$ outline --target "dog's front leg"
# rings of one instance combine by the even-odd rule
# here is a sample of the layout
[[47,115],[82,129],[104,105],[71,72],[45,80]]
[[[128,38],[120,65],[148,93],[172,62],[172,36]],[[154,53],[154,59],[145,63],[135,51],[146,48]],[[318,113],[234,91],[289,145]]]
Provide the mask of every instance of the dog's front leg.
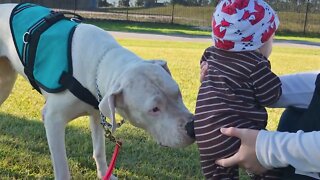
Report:
[[[100,123],[100,116],[97,112],[97,114],[93,115],[90,116],[90,124],[92,137],[93,147],[93,158],[95,159],[97,170],[97,174],[98,178],[102,178],[105,174],[107,170],[108,166],[107,166],[105,150],[105,142],[104,131],[101,124]],[[113,180],[117,180],[117,176],[116,178],[113,174],[110,179]]]
[[93,157],[95,160],[97,168],[97,174],[98,178],[102,178],[106,172],[107,168],[107,165],[105,151],[105,142],[104,131],[99,121],[100,117],[98,113],[94,115],[91,115],[90,118],[90,125],[92,138],[93,148]]
[[69,180],[70,178],[69,168],[68,168],[66,152],[65,143],[65,129],[67,121],[67,120],[62,117],[59,113],[52,111],[51,107],[46,107],[46,112],[45,110],[43,115],[44,119],[44,124],[48,143],[51,154],[51,159],[53,164],[55,179],[58,180]]

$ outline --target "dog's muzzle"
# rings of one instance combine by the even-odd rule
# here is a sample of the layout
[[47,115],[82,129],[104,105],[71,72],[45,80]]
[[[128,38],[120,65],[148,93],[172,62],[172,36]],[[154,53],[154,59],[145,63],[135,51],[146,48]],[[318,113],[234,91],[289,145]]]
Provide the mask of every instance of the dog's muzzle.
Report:
[[195,139],[194,124],[194,120],[193,120],[189,122],[185,125],[185,128],[187,132],[188,136],[189,136],[194,139]]

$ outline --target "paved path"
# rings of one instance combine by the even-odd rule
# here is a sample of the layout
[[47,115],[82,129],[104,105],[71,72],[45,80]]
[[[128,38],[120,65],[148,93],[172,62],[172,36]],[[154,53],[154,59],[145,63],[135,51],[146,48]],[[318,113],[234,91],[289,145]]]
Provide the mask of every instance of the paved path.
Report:
[[[211,37],[207,36],[201,36],[181,35],[165,35],[146,33],[136,33],[109,31],[114,37],[119,38],[130,38],[147,39],[156,40],[177,41],[198,42],[206,42],[210,43],[211,41]],[[320,48],[320,43],[310,42],[305,41],[285,40],[275,40],[274,45],[290,46],[293,47],[293,46],[311,48]]]

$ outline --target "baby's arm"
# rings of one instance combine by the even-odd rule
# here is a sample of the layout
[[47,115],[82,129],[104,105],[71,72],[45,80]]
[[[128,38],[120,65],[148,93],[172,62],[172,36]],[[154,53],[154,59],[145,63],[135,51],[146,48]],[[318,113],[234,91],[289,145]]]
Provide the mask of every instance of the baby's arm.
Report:
[[261,62],[256,65],[256,66],[252,74],[251,75],[252,83],[255,93],[255,95],[256,99],[261,106],[267,106],[271,104],[274,104],[279,98],[281,94],[281,82],[278,76],[272,72],[270,68],[266,62]]
[[212,47],[210,47],[206,49],[203,54],[200,61],[200,82],[202,82],[203,81],[205,76],[207,73],[208,68],[208,64],[207,60],[209,53],[206,51]]
[[202,61],[200,65],[201,70],[200,75],[200,82],[202,82],[204,78],[207,73],[208,67],[208,63],[206,61]]

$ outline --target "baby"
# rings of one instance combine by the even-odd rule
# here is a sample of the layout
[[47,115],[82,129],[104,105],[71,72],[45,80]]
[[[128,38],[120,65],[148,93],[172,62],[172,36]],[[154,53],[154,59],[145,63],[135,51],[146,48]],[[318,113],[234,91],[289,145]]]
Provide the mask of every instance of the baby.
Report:
[[[220,128],[225,127],[233,127],[257,129],[264,129],[267,124],[267,113],[265,107],[277,101],[281,94],[281,83],[279,78],[272,72],[268,58],[271,53],[274,34],[279,25],[279,20],[275,12],[267,3],[262,0],[221,0],[217,6],[212,21],[212,36],[214,41],[214,45],[206,49],[201,59],[201,67],[207,70],[201,79],[202,83],[198,94],[195,113],[195,120],[194,124],[197,144],[200,152],[201,165],[204,175],[207,179],[219,180],[226,179],[232,180],[239,179],[238,167],[226,168],[214,164],[217,159],[228,157],[236,153],[240,145],[240,140],[233,137],[228,137],[221,134]],[[276,174],[263,175],[263,179],[279,179]]]

